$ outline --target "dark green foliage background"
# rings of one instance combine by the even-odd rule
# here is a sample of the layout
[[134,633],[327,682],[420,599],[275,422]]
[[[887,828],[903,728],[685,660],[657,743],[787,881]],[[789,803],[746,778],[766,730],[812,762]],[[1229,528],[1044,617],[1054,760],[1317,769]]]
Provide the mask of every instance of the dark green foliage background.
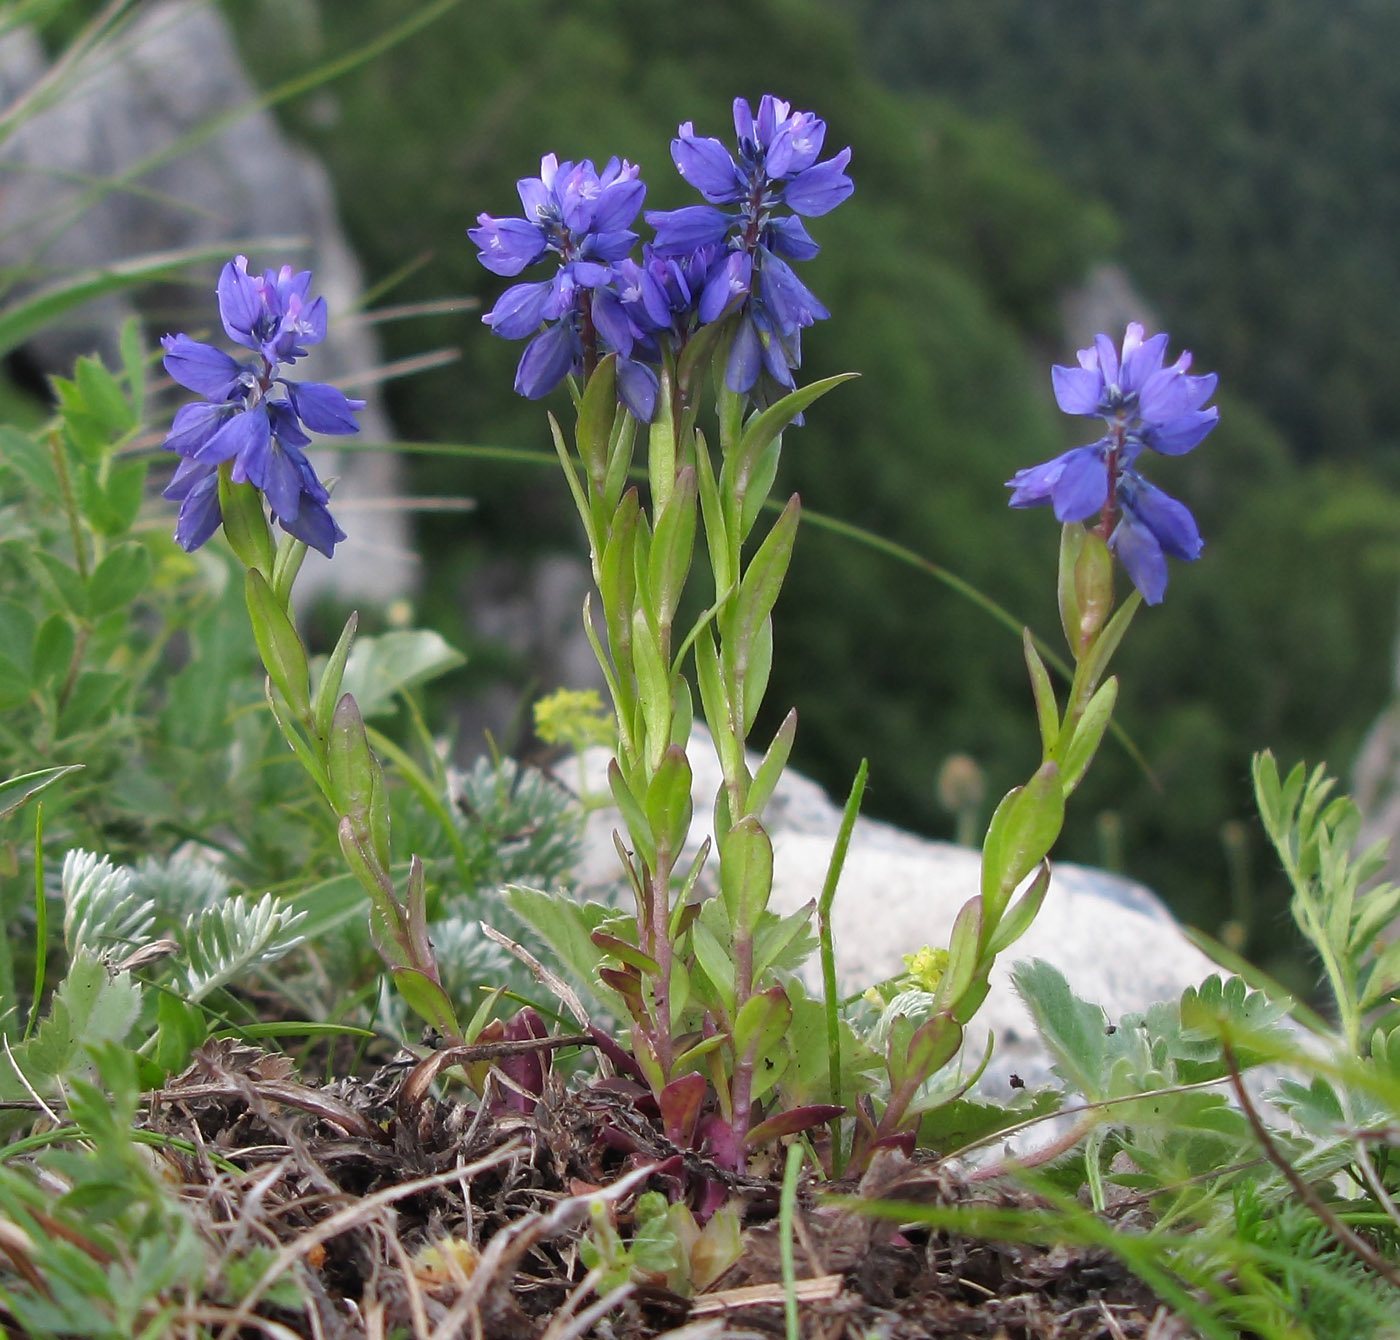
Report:
[[[874,529],[950,568],[1055,641],[1052,517],[1008,512],[1003,481],[1017,468],[1087,439],[1051,400],[1047,364],[1073,356],[1057,333],[1057,299],[1096,259],[1120,259],[1201,368],[1222,371],[1222,426],[1193,457],[1154,464],[1154,478],[1195,508],[1208,544],[1201,564],[1174,567],[1167,604],[1142,616],[1123,658],[1122,721],[1164,788],[1160,793],[1118,747],[1107,749],[1076,808],[1061,854],[1093,862],[1100,811],[1121,815],[1126,871],[1165,893],[1183,915],[1214,932],[1230,912],[1220,824],[1249,813],[1247,755],[1261,746],[1346,767],[1388,690],[1400,506],[1385,484],[1399,404],[1388,369],[1397,282],[1383,217],[1400,185],[1378,125],[1350,109],[1397,96],[1370,25],[1392,23],[1381,6],[1298,0],[1204,6],[1039,4],[1029,0],[823,4],[812,0],[471,0],[374,64],[285,109],[286,124],[330,163],[349,228],[372,278],[426,258],[393,299],[474,293],[487,308],[504,285],[480,268],[463,233],[478,212],[513,213],[515,178],[535,173],[541,153],[640,161],[654,208],[689,202],[666,151],[677,120],[728,138],[730,99],[773,91],[829,120],[828,147],[852,144],[856,196],[812,229],[824,251],[806,275],[834,316],[807,338],[808,377],[855,368],[862,380],[831,395],[787,441],[781,484],[815,508]],[[790,704],[800,709],[797,764],[842,795],[861,755],[872,757],[868,811],[931,833],[952,830],[934,798],[934,773],[949,752],[971,752],[998,794],[1033,766],[1034,726],[1017,643],[1006,631],[934,581],[809,527],[778,612],[770,729]],[[432,618],[461,644],[461,586],[490,558],[581,547],[553,473],[439,461],[419,465],[416,486],[478,498],[471,520],[422,520]],[[458,344],[458,364],[392,387],[392,410],[403,438],[548,446],[542,410],[509,392],[518,346],[491,339],[472,316],[386,326],[390,357]],[[252,67],[269,85],[379,32],[412,11],[402,0],[311,3],[231,3]],[[1283,894],[1264,880],[1252,948],[1269,956],[1282,942]]]

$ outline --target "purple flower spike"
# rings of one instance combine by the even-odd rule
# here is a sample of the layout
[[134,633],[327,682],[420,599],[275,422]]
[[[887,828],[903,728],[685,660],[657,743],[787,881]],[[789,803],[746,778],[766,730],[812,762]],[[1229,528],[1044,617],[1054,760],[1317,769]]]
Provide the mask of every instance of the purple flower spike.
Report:
[[1136,468],[1144,450],[1175,457],[1193,450],[1218,423],[1219,408],[1204,406],[1218,385],[1216,375],[1190,376],[1191,355],[1183,352],[1174,364],[1164,365],[1168,336],[1163,332],[1146,339],[1141,324],[1128,324],[1120,349],[1103,333],[1077,355],[1078,367],[1053,367],[1052,385],[1059,407],[1069,414],[1103,419],[1107,430],[1099,440],[1017,473],[1008,483],[1013,508],[1049,503],[1061,523],[1086,522],[1098,515],[1098,528],[1148,605],[1162,601],[1167,581],[1166,556],[1194,562],[1204,546],[1190,510],[1143,478]]
[[293,272],[289,266],[250,275],[245,257],[237,256],[223,267],[216,289],[221,321],[229,338],[255,355],[241,364],[222,351],[181,334],[163,337],[165,370],[180,384],[204,398],[179,408],[163,446],[183,458],[163,496],[182,502],[174,536],[183,549],[194,550],[207,541],[220,524],[217,465],[230,461],[233,482],[251,482],[264,496],[282,528],[329,557],[345,536],[326,510],[327,494],[302,450],[311,443],[309,431],[342,436],[359,431],[354,415],[365,404],[326,384],[294,382],[277,374],[281,365],[292,363],[324,338],[327,323],[324,299],[308,300],[310,271]]

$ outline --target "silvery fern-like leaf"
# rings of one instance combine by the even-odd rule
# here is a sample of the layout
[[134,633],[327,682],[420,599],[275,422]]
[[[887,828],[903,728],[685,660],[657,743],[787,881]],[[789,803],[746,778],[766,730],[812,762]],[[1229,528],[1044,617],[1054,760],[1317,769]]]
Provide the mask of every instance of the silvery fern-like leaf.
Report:
[[188,998],[195,1003],[254,967],[277,960],[302,943],[303,937],[294,931],[306,914],[292,909],[268,892],[257,902],[234,898],[216,907],[208,907],[191,919],[180,936]]
[[162,923],[182,925],[206,909],[223,903],[228,899],[231,882],[216,865],[189,851],[179,851],[164,861],[147,856],[131,872],[133,893],[151,900]]
[[482,984],[524,986],[518,966],[502,949],[484,936],[477,915],[454,913],[431,925],[431,934],[441,982],[451,999],[459,1005],[470,1005]]
[[76,956],[83,948],[105,958],[124,954],[147,939],[154,921],[154,904],[134,889],[132,871],[122,867],[114,867],[109,859],[75,848],[65,855],[61,878],[61,888],[64,905],[64,937],[70,956]]

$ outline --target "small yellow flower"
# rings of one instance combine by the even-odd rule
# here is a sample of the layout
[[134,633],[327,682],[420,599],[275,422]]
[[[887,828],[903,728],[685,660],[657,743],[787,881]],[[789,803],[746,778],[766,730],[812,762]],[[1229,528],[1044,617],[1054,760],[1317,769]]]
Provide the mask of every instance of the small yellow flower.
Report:
[[925,946],[914,954],[902,956],[908,975],[917,986],[929,992],[935,991],[947,967],[948,961],[948,952],[944,949],[934,949]]
[[605,708],[597,691],[560,689],[536,702],[534,706],[534,730],[542,742],[551,745],[566,745],[577,753],[592,745],[612,745],[615,735],[611,713]]

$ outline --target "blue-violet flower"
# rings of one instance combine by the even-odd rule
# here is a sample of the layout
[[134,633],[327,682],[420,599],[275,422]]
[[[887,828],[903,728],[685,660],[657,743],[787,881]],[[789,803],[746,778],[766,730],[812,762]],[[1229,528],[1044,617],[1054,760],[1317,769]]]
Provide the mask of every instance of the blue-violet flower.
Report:
[[[497,219],[483,212],[467,235],[478,248],[480,264],[495,274],[512,277],[554,252],[560,265],[551,279],[511,286],[483,318],[494,334],[510,339],[531,338],[516,369],[515,390],[528,398],[540,398],[556,387],[570,372],[584,372],[586,345],[592,343],[594,294],[613,282],[612,265],[627,256],[638,237],[630,228],[646,194],[637,166],[613,157],[599,173],[590,160],[563,163],[552,153],[541,159],[540,177],[520,179],[517,186],[525,217]],[[650,419],[656,383],[654,375],[637,377],[631,370],[618,380],[629,406],[638,417]],[[611,347],[624,358],[631,353],[630,342]]]
[[733,103],[737,158],[717,139],[696,135],[692,122],[681,123],[670,150],[679,173],[710,203],[645,215],[656,231],[657,253],[683,256],[703,247],[724,248],[707,278],[699,303],[700,320],[709,323],[728,310],[738,313],[738,325],[726,367],[725,384],[735,393],[751,392],[763,372],[783,389],[794,386],[792,372],[801,362],[800,331],[830,314],[788,264],[813,258],[819,250],[801,220],[826,214],[852,194],[853,184],[846,172],[850,148],[818,163],[826,131],[825,122],[808,112],[793,112],[787,102],[764,94],[756,115],[745,98]]
[[1120,351],[1106,335],[1098,334],[1091,346],[1078,352],[1078,367],[1054,366],[1051,380],[1059,407],[1067,413],[1103,419],[1108,429],[1096,442],[1069,450],[1047,462],[1019,471],[1009,482],[1011,507],[1026,507],[1049,503],[1061,523],[1083,522],[1097,515],[1099,528],[1148,604],[1160,603],[1167,583],[1166,554],[1189,561],[1199,558],[1203,542],[1189,509],[1144,479],[1134,465],[1145,448],[1167,456],[1181,456],[1196,447],[1219,421],[1218,407],[1204,407],[1217,385],[1216,375],[1190,376],[1191,354],[1184,351],[1174,363],[1163,366],[1168,337],[1164,332],[1145,339],[1142,324],[1128,324]]
[[204,398],[178,409],[163,445],[183,458],[163,496],[181,502],[174,538],[186,551],[198,548],[214,533],[221,521],[217,485],[217,465],[230,461],[232,481],[251,483],[265,496],[282,529],[328,556],[345,536],[326,510],[329,496],[303,451],[311,442],[308,432],[345,436],[359,431],[354,414],[365,405],[327,384],[293,381],[278,375],[281,364],[292,364],[326,335],[325,299],[307,300],[311,272],[293,273],[289,266],[250,275],[244,255],[224,264],[216,289],[221,322],[229,338],[255,355],[242,363],[220,350],[183,334],[163,336],[165,369],[177,383]]

